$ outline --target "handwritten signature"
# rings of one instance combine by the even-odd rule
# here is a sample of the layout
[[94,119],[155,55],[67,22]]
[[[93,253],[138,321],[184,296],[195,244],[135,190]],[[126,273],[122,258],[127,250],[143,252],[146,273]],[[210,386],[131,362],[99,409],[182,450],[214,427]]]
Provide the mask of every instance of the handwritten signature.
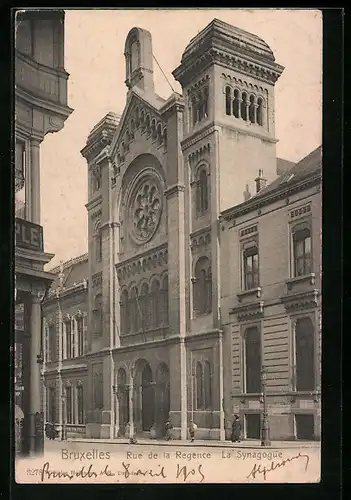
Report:
[[300,454],[290,457],[286,458],[279,462],[272,461],[269,467],[264,466],[260,463],[255,463],[252,469],[247,478],[251,478],[255,479],[257,474],[262,474],[265,481],[268,473],[273,471],[279,468],[285,467],[289,463],[295,460],[301,459],[305,459],[305,473],[308,467],[310,458],[308,455],[299,453]]
[[[82,466],[81,469],[68,471],[56,470],[50,468],[50,463],[46,462],[40,470],[40,476],[41,482],[52,479],[61,478],[71,480],[75,478],[96,478],[99,476],[103,476],[112,477],[117,475],[122,476],[126,479],[135,476],[152,477],[163,478],[163,479],[167,478],[164,466],[158,465],[158,470],[148,469],[141,470],[140,468],[132,469],[130,463],[122,462],[122,470],[114,472],[107,465],[98,472],[93,469],[93,464],[86,466]],[[176,473],[176,478],[180,478],[185,482],[189,477],[193,477],[198,475],[201,483],[205,478],[202,469],[202,465],[200,465],[196,468],[190,468],[177,464]]]

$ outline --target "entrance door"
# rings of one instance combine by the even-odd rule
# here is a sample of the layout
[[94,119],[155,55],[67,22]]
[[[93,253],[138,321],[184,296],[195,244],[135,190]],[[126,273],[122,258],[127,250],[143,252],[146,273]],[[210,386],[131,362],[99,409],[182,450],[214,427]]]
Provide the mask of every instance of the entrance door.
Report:
[[301,414],[295,415],[296,429],[296,435],[297,439],[302,440],[314,440],[314,416],[311,414]]
[[261,418],[260,414],[247,414],[246,417],[246,438],[251,439],[260,439],[261,437],[260,425],[261,423]]
[[149,364],[146,364],[143,370],[142,375],[142,431],[149,431],[152,426],[154,422],[154,387],[152,383],[152,372]]
[[169,370],[166,364],[162,363],[157,370],[156,397],[156,423],[158,427],[159,436],[163,436],[165,433],[165,422],[169,419],[170,405],[170,395]]

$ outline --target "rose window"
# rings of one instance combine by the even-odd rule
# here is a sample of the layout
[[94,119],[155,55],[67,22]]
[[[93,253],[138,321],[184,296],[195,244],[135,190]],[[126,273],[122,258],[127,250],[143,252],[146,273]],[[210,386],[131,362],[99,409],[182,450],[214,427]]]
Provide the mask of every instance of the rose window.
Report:
[[132,208],[132,216],[135,236],[141,240],[146,240],[150,238],[157,228],[161,214],[161,198],[159,189],[155,183],[148,181],[150,182],[143,183],[137,190],[134,198],[134,202]]

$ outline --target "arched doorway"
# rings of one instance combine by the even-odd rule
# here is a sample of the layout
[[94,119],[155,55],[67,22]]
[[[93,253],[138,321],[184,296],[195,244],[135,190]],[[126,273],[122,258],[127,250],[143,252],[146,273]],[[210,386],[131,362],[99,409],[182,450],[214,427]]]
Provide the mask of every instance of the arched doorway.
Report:
[[142,391],[142,431],[149,431],[152,426],[154,422],[154,387],[152,377],[152,371],[150,366],[147,362],[144,367],[142,373],[141,387]]
[[117,376],[117,394],[119,409],[119,428],[118,433],[121,437],[125,435],[125,430],[126,426],[129,421],[129,387],[127,383],[127,378],[125,370],[123,368],[119,368]]
[[157,367],[156,378],[156,421],[158,433],[162,437],[165,433],[165,424],[169,417],[170,407],[170,379],[168,366],[164,363],[162,363]]

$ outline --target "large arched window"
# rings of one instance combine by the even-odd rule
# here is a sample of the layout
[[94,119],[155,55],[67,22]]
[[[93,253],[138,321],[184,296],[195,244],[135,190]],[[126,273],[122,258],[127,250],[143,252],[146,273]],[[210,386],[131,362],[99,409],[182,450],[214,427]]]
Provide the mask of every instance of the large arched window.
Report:
[[311,233],[310,228],[304,225],[294,227],[293,236],[293,253],[294,275],[295,277],[302,276],[308,274],[312,272],[312,266],[311,243]]
[[48,328],[49,346],[49,352],[48,361],[53,361],[51,362],[57,361],[57,341],[56,326],[55,324],[51,324]]
[[120,316],[121,320],[121,332],[126,335],[129,331],[129,317],[128,308],[129,304],[128,295],[128,291],[124,289],[121,295],[121,300],[120,304],[121,308]]
[[93,332],[95,336],[100,336],[102,335],[103,323],[103,307],[102,296],[103,295],[99,294],[95,297],[94,303],[93,316],[93,326],[94,332]]
[[314,332],[314,328],[310,318],[306,317],[307,318],[301,318],[296,321],[295,330],[295,359],[296,389],[298,391],[311,391],[315,390],[315,365]]
[[66,386],[65,393],[66,391],[66,423],[68,424],[72,424],[73,422],[73,414],[72,395],[72,387],[70,386]]
[[241,118],[246,121],[248,120],[248,100],[247,95],[244,91],[242,94],[241,109]]
[[197,262],[195,266],[194,291],[193,295],[194,297],[194,309],[197,314],[209,314],[212,310],[212,281],[211,268],[209,260],[207,257],[201,257]]
[[159,303],[160,309],[160,320],[163,325],[167,325],[169,320],[168,315],[169,315],[168,306],[168,275],[167,275],[163,277],[161,295]]
[[259,329],[256,327],[251,327],[246,330],[244,339],[245,351],[245,393],[261,393],[261,337]]
[[149,287],[147,283],[144,283],[141,288],[141,295],[139,299],[140,304],[141,316],[141,325],[143,329],[148,329],[150,325],[150,318],[149,297]]
[[237,118],[239,118],[240,104],[240,97],[239,92],[236,88],[234,91],[234,97],[232,107],[233,115]]
[[259,273],[258,250],[257,243],[253,242],[243,250],[243,267],[244,289],[249,290],[259,286]]
[[72,322],[69,318],[65,320],[65,324],[66,344],[66,359],[70,359],[74,357],[74,333],[72,327]]
[[199,409],[203,408],[203,370],[202,365],[199,361],[196,364],[196,408]]
[[81,357],[84,353],[84,325],[83,316],[79,316],[76,318],[77,336],[78,351],[77,355]]
[[202,214],[208,210],[209,200],[208,177],[207,172],[205,168],[199,168],[196,186],[196,209],[198,214]]

